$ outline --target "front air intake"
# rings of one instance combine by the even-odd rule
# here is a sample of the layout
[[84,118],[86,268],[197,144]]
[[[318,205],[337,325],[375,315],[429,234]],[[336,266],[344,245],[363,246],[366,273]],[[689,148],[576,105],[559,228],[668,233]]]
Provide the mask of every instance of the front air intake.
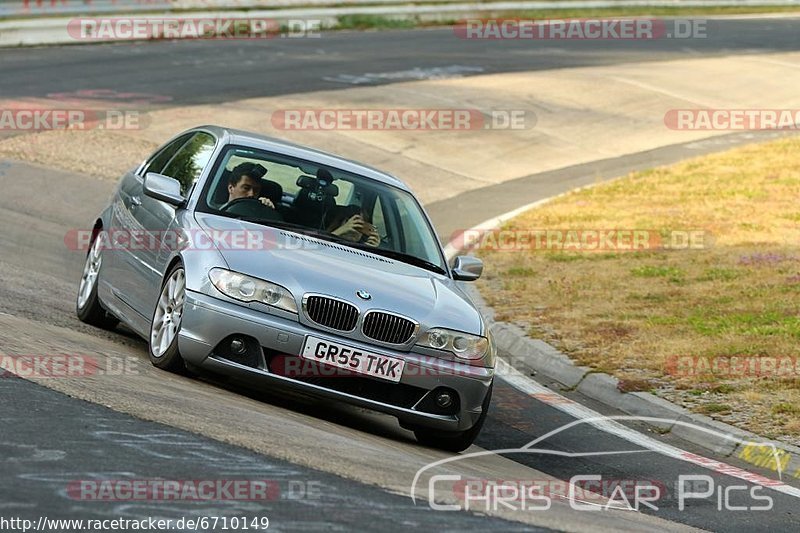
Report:
[[362,331],[366,337],[386,343],[397,344],[405,344],[412,338],[416,330],[417,326],[413,321],[400,316],[384,312],[376,311],[371,311],[365,315],[362,327]]
[[359,314],[358,308],[344,301],[322,296],[309,296],[305,299],[304,306],[306,314],[310,320],[319,325],[333,329],[346,332],[355,329]]

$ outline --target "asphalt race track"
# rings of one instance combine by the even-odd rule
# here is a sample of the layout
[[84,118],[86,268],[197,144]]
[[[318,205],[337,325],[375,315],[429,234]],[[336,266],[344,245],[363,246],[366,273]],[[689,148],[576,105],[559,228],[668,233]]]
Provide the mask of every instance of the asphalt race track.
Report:
[[[74,295],[83,262],[82,254],[64,247],[64,228],[83,228],[101,208],[115,185],[84,176],[11,161],[0,173],[0,351],[11,353],[93,353],[130,358],[138,371],[80,383],[41,384],[10,377],[2,379],[0,516],[71,518],[242,516],[269,516],[270,528],[282,531],[403,531],[413,527],[440,531],[605,530],[655,530],[691,528],[721,531],[796,531],[800,526],[800,479],[784,476],[785,490],[753,490],[753,483],[673,457],[651,442],[720,461],[775,480],[775,472],[721,456],[634,423],[627,433],[613,433],[590,424],[577,424],[538,443],[550,453],[510,453],[463,467],[466,476],[506,479],[567,479],[576,475],[601,475],[603,479],[649,481],[665,489],[654,510],[645,506],[637,511],[576,510],[561,502],[548,509],[510,516],[501,510],[433,511],[426,498],[410,499],[415,472],[449,455],[421,447],[389,417],[301,398],[280,397],[208,376],[193,378],[171,376],[149,367],[145,343],[122,328],[108,333],[83,324],[74,316]],[[164,42],[4,50],[0,54],[0,97],[13,99],[98,87],[170,96],[170,105],[225,102],[229,100],[407,81],[415,73],[459,65],[467,75],[662,60],[692,55],[707,56],[800,50],[798,21],[791,19],[709,21],[709,38],[686,42],[659,40],[631,47],[618,42],[577,43],[469,42],[453,39],[451,30],[334,33],[318,41]],[[628,170],[681,159],[690,152],[683,145],[671,147],[509,182],[426,205],[442,235],[578,185],[586,174],[610,178]],[[269,479],[281,489],[272,501],[156,502],[85,501],[68,490],[74,480],[158,478],[173,479]],[[535,377],[498,380],[489,419],[475,446],[485,450],[518,448],[577,419],[561,407],[572,402],[535,399],[519,379],[536,388]],[[735,486],[724,506],[716,496],[692,500],[680,511],[676,483],[680,475],[709,475],[718,491]],[[619,415],[572,392],[557,391],[569,400],[605,415]],[[767,494],[774,504],[769,511],[746,510],[763,503],[752,494]],[[730,135],[729,145],[752,142],[753,137]],[[411,72],[404,78],[373,75],[390,72]]]
[[29,97],[96,87],[123,92],[153,93],[171,97],[176,105],[220,102],[258,96],[269,96],[349,87],[353,84],[386,84],[415,78],[375,77],[366,80],[364,75],[461,66],[475,69],[474,74],[539,70],[644,61],[658,61],[695,55],[719,56],[774,51],[796,51],[800,45],[796,19],[766,19],[755,22],[742,20],[707,21],[707,38],[687,40],[657,39],[637,42],[635,46],[622,41],[543,41],[532,44],[523,40],[491,41],[457,39],[449,29],[377,32],[337,32],[318,39],[275,39],[264,41],[196,41],[120,44],[4,50],[0,56],[0,95],[5,98]]

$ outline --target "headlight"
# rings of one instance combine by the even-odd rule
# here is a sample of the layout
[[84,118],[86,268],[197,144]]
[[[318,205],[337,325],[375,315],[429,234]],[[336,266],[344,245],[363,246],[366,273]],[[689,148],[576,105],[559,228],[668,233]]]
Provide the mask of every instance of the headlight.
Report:
[[261,302],[297,314],[298,309],[294,298],[290,291],[279,285],[220,268],[214,268],[209,273],[209,277],[213,285],[222,293],[234,299],[245,302]]
[[459,358],[470,360],[477,360],[483,358],[486,354],[489,346],[489,342],[487,338],[468,334],[442,328],[432,328],[421,336],[418,345],[424,346],[436,349],[449,351]]

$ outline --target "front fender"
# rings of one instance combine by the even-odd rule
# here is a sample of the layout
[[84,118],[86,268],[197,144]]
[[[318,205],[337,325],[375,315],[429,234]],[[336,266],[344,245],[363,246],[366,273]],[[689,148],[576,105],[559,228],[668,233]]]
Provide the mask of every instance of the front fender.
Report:
[[162,280],[177,261],[183,262],[186,276],[186,286],[187,290],[209,294],[213,294],[213,288],[207,273],[213,268],[219,267],[229,269],[228,264],[218,249],[211,243],[211,239],[203,240],[195,238],[198,232],[207,233],[195,224],[192,217],[187,212],[186,217],[178,217],[176,227],[187,228],[183,230],[178,230],[173,233],[186,235],[186,239],[175,249],[170,252],[167,259],[164,263],[162,274]]

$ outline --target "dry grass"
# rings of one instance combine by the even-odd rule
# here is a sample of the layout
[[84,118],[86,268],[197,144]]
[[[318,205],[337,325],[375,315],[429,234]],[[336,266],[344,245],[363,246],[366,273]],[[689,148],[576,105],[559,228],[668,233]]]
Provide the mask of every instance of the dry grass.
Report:
[[159,146],[154,142],[137,138],[127,133],[98,130],[76,131],[54,130],[22,135],[0,140],[0,158],[6,158],[27,161],[104,179],[118,179],[131,167],[140,162]]
[[632,175],[612,183],[573,193],[514,219],[503,229],[597,229],[704,230],[714,236],[703,250],[652,250],[623,253],[558,252],[535,250],[513,252],[480,250],[479,255],[485,260],[487,276],[480,283],[481,292],[498,313],[498,319],[525,323],[531,335],[551,341],[581,364],[616,375],[637,390],[648,383],[653,391],[696,410],[767,436],[800,442],[799,411],[774,406],[800,406],[800,375],[759,377],[711,375],[677,376],[667,372],[666,362],[676,356],[800,356],[800,136],[746,147]]

